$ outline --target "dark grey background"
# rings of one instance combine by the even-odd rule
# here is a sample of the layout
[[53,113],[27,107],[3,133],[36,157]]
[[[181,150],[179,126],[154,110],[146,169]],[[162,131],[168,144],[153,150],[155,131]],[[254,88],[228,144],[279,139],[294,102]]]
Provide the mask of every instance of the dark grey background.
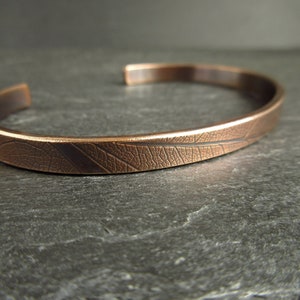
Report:
[[165,300],[235,300],[239,299],[300,300],[300,141],[299,136],[300,96],[300,58],[299,43],[300,1],[276,0],[134,1],[32,1],[0,0],[0,88],[26,81],[32,89],[33,106],[2,121],[1,126],[43,134],[90,135],[112,135],[201,126],[245,113],[258,107],[254,103],[231,90],[204,85],[176,83],[127,87],[122,84],[121,69],[126,63],[145,62],[201,62],[232,65],[256,70],[274,77],[282,83],[287,93],[280,122],[270,134],[257,143],[238,152],[205,162],[171,169],[118,176],[59,176],[27,171],[0,164],[0,299],[134,300],[138,299]]
[[0,47],[64,47],[68,46],[83,47],[97,46],[130,48],[145,47],[157,48],[162,47],[197,48],[236,48],[240,49],[259,48],[295,48],[300,46],[300,0],[253,0],[249,1],[233,0],[161,0],[157,1],[139,0],[53,0],[49,1],[33,0],[0,0]]
[[126,87],[121,83],[121,66],[132,61],[202,61],[242,66],[273,75],[284,85],[288,93],[280,123],[270,134],[259,142],[238,152],[205,162],[171,169],[118,176],[62,176],[43,174],[0,165],[0,299],[71,299],[127,300],[131,299],[246,300],[271,299],[298,300],[300,293],[299,254],[300,248],[300,202],[299,169],[300,153],[299,124],[300,103],[299,98],[300,58],[299,51],[258,52],[222,51],[172,51],[96,49],[92,50],[40,50],[0,51],[0,68],[5,75],[0,81],[3,86],[26,80],[32,88],[33,108],[5,119],[1,124],[11,128],[38,133],[84,135],[129,133],[182,128],[205,124],[247,112],[255,107],[247,98],[239,97],[234,91],[202,85],[177,83]]

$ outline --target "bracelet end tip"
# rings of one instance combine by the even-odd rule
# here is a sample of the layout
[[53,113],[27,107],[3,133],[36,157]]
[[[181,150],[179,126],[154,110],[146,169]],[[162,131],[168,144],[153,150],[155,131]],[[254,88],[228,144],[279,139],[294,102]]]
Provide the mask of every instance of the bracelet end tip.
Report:
[[123,68],[123,78],[124,84],[128,86],[133,84],[132,83],[132,82],[130,78],[130,65],[125,65]]

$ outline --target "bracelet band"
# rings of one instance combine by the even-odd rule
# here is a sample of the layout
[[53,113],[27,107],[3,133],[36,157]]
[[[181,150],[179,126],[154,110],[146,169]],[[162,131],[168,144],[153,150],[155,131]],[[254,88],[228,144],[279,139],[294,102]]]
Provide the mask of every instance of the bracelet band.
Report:
[[[283,100],[284,92],[282,87],[272,79],[257,73],[233,67],[190,64],[139,64],[126,66],[124,70],[125,83],[130,85],[154,82],[181,81],[200,82],[223,86],[250,93],[254,99],[264,102],[263,106],[251,113],[232,119],[205,127],[184,130],[124,136],[78,137],[66,137],[44,136],[15,131],[0,127],[0,161],[13,166],[38,171],[66,174],[111,174],[136,172],[166,168],[198,162],[226,154],[244,147],[256,141],[272,129],[277,122]],[[30,106],[31,98],[27,84],[21,84],[0,91],[0,120],[12,113]]]

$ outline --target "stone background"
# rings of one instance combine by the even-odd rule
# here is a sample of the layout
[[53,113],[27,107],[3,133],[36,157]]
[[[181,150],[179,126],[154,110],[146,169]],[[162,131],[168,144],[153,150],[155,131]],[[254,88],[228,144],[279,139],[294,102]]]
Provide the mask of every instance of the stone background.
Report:
[[20,1],[16,0],[0,0],[0,48],[16,48],[33,47],[37,48],[58,47],[117,47],[131,49],[160,48],[219,49],[288,49],[300,47],[300,0],[253,0],[249,1],[231,0],[161,0],[157,1],[139,0],[53,0],[49,1],[33,0]]
[[0,299],[231,299],[298,299],[300,292],[299,282],[300,232],[299,220],[300,212],[299,160],[300,156],[299,123],[300,104],[299,99],[300,51],[212,51],[86,50],[48,50],[0,51],[1,87],[26,80],[32,88],[33,107],[10,117],[2,122],[3,126],[39,133],[81,135],[118,134],[183,128],[198,124],[202,125],[246,112],[256,107],[247,99],[232,91],[204,85],[176,83],[126,87],[122,84],[121,67],[128,62],[157,61],[189,61],[227,64],[250,68],[274,76],[286,87],[287,96],[280,124],[266,137],[257,143],[238,152],[205,162],[171,169],[121,176],[62,176],[42,174],[0,165]]
[[300,49],[300,0],[222,0],[162,0],[158,1],[136,0],[50,0],[0,0],[0,88],[26,81],[32,89],[33,107],[1,121],[1,126],[43,134],[68,135],[108,135],[138,133],[195,127],[237,116],[258,107],[249,99],[233,91],[205,85],[176,83],[127,87],[122,84],[121,69],[125,64],[143,62],[199,62],[233,65],[248,68],[271,75],[283,84],[287,92],[281,120],[276,129],[259,142],[238,152],[205,162],[166,170],[119,176],[59,176],[27,171],[0,164],[0,299],[69,299],[92,300],[181,299],[194,300],[277,299],[300,300],[300,184],[300,123]]

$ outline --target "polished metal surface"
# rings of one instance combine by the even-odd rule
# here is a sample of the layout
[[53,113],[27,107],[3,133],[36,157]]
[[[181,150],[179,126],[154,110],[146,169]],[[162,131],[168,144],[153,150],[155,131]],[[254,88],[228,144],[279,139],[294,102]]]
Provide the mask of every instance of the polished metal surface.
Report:
[[[138,64],[126,66],[124,70],[125,83],[129,85],[171,81],[200,82],[222,86],[251,94],[254,101],[259,101],[264,103],[262,107],[255,111],[231,120],[199,128],[186,129],[175,131],[123,136],[75,137],[44,136],[14,131],[4,128],[0,128],[0,161],[18,167],[39,171],[66,174],[107,174],[128,173],[167,168],[201,161],[226,154],[244,147],[258,140],[276,125],[283,100],[284,93],[282,87],[272,79],[257,73],[237,68],[215,65],[179,64]],[[29,107],[31,102],[29,88],[25,83],[0,91],[0,118],[4,118],[15,111]]]

